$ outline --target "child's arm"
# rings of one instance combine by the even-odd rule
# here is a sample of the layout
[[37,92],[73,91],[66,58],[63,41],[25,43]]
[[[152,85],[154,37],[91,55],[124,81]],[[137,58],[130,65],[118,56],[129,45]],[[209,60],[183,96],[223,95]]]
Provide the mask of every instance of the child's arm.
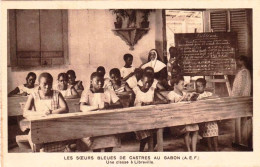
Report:
[[154,104],[165,104],[169,103],[169,100],[165,97],[159,92],[155,90],[155,95],[159,100],[160,101],[155,101]]
[[59,93],[58,97],[59,99],[59,106],[60,108],[53,110],[52,110],[50,114],[57,114],[68,113],[69,111],[69,109],[66,102],[61,94]]
[[78,89],[80,90],[84,90],[84,85],[83,87],[82,81],[79,81],[77,85],[78,85]]
[[130,74],[123,78],[123,81],[126,81],[136,73],[132,72]]
[[[24,94],[19,94],[20,91],[18,87],[15,88],[15,89],[8,94],[8,97],[14,96],[14,95],[18,96],[22,96]],[[26,94],[27,94],[27,93],[26,92]]]
[[81,102],[80,105],[80,111],[85,112],[98,110],[100,108],[97,106],[91,106],[89,105],[85,102]]
[[156,86],[159,90],[165,90],[165,88],[158,82]]
[[73,95],[64,97],[66,99],[72,99],[79,98],[79,94],[78,93],[74,87],[71,88],[71,94]]

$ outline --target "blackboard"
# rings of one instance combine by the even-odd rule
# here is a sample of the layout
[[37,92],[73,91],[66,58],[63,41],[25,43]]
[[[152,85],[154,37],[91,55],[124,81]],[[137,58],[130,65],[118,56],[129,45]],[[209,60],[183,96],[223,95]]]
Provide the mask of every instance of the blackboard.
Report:
[[178,50],[178,55],[180,62],[183,75],[188,75],[192,76],[199,75],[234,75],[236,71],[236,63],[235,59],[237,51],[237,37],[236,33],[232,32],[213,32],[211,33],[181,33],[175,34],[175,43]]

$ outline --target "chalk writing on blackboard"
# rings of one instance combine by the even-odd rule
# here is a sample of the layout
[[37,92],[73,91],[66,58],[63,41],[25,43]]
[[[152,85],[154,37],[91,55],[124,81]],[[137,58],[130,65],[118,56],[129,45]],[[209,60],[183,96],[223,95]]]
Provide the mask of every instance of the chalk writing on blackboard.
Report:
[[218,32],[216,33],[187,33],[175,34],[176,47],[178,48],[179,55],[182,66],[182,73],[185,75],[231,75],[235,74],[236,70],[236,65],[235,58],[237,49],[236,46],[237,40],[236,33],[230,32]]

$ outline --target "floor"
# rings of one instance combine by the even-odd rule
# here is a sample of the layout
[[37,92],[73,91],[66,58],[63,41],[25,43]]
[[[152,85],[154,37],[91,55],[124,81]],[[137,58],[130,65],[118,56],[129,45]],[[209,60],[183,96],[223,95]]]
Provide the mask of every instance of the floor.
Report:
[[[234,151],[244,151],[240,149],[232,147],[232,142],[234,138],[234,120],[226,120],[218,122],[219,126],[219,131],[220,131],[218,140],[219,142],[219,151],[231,152]],[[183,136],[174,133],[174,129],[166,128],[164,130],[164,143],[163,147],[165,152],[186,152],[186,149],[184,143]],[[113,151],[116,152],[138,152],[139,150],[139,143],[135,138],[135,134],[133,133],[128,133],[121,136],[122,144],[120,148],[114,148]],[[9,152],[12,153],[27,152],[31,152],[31,150],[29,149],[21,149],[17,146],[15,142],[10,140],[9,147]],[[201,137],[200,136],[198,142],[197,147],[197,151],[202,152],[208,151],[207,144],[201,140],[200,141]],[[17,127],[13,126],[9,126],[9,138],[14,138],[13,132],[17,131]],[[148,151],[147,145],[144,151]],[[156,152],[156,147],[155,150]]]

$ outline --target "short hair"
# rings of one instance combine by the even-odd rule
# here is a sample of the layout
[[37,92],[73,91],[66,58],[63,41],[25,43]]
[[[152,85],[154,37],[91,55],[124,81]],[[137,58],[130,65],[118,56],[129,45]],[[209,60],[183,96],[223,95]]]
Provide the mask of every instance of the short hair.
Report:
[[178,76],[170,80],[171,85],[174,86],[174,84],[178,84],[180,81],[184,81],[184,77],[180,75],[181,76]]
[[173,50],[177,51],[177,48],[173,46],[172,45],[169,49],[169,53],[171,49],[175,49]]
[[195,83],[199,82],[202,83],[203,86],[206,87],[206,83],[207,83],[205,79],[203,78],[198,78],[195,82]]
[[140,68],[135,68],[134,73],[143,73],[143,70]]
[[28,80],[30,76],[34,77],[36,80],[36,74],[33,72],[29,72],[26,77],[26,80]]
[[67,73],[68,75],[72,75],[72,76],[76,77],[76,74],[74,70],[68,70]]
[[148,72],[144,72],[142,76],[142,78],[146,77],[152,79],[154,79],[154,75],[152,73]]
[[46,72],[44,72],[40,74],[38,80],[39,84],[40,82],[41,77],[42,78],[46,78],[48,81],[52,83],[53,82],[53,78],[51,74]]
[[68,81],[68,74],[66,73],[59,73],[58,76],[58,81],[60,77],[64,77],[62,78],[66,81]]
[[111,69],[109,73],[111,77],[112,74],[117,75],[121,77],[121,74],[119,69],[118,68],[115,68]]
[[153,71],[154,74],[154,69],[153,68],[148,66],[148,68],[147,66],[144,70],[144,72],[150,71]]
[[103,71],[105,74],[105,68],[103,66],[99,66],[96,71],[96,72],[101,71]]
[[132,58],[133,60],[133,55],[132,55],[128,53],[124,55],[123,58],[125,62],[127,59],[128,58]]
[[103,78],[103,76],[99,75],[101,74],[97,72],[93,72],[90,77],[90,80],[92,80],[97,77],[99,77]]

